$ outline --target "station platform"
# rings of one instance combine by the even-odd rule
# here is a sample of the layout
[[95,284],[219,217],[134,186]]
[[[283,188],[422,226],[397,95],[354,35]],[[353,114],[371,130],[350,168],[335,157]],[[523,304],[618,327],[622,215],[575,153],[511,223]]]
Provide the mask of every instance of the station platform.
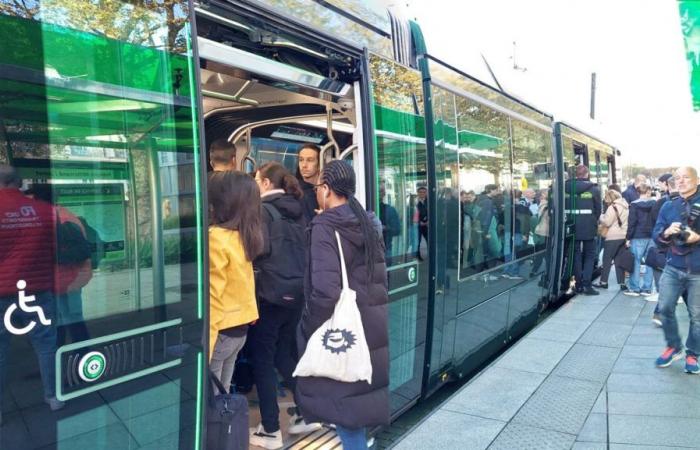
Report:
[[[599,296],[577,296],[557,310],[412,429],[392,447],[396,450],[451,449],[550,449],[603,450],[700,448],[700,376],[684,373],[684,359],[665,369],[655,367],[654,360],[665,348],[662,330],[650,322],[656,302],[647,301],[644,297],[626,297],[612,283],[609,290],[601,290]],[[682,336],[687,335],[689,320],[685,304],[678,304],[677,315]]]

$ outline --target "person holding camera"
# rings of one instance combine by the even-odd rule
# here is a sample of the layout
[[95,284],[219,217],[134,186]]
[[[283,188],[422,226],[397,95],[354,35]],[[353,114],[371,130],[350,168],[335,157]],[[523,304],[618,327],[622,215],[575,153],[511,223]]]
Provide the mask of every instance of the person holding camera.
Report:
[[658,246],[668,248],[667,261],[659,283],[659,313],[667,345],[666,350],[656,359],[657,367],[668,367],[675,361],[682,358],[682,344],[675,312],[678,298],[687,289],[687,307],[690,317],[689,333],[686,343],[686,355],[685,372],[699,375],[698,356],[700,352],[700,244],[700,195],[698,191],[698,173],[693,167],[680,167],[673,176],[680,196],[664,204],[660,211],[653,233],[653,237]]

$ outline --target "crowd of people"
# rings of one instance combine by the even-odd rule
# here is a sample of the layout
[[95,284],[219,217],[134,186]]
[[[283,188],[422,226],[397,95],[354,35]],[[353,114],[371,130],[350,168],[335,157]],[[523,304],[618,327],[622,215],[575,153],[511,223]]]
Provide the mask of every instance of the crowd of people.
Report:
[[[352,167],[343,161],[330,161],[320,171],[320,148],[306,143],[300,150],[296,177],[278,162],[269,162],[258,168],[254,177],[235,170],[235,148],[227,142],[216,141],[211,145],[210,162],[213,170],[208,179],[210,219],[210,368],[228,389],[231,383],[238,353],[244,348],[252,365],[252,376],[258,395],[261,423],[250,431],[250,444],[269,449],[281,448],[283,443],[277,398],[280,382],[293,393],[295,407],[290,410],[289,434],[299,434],[320,428],[322,423],[333,424],[345,449],[367,449],[366,428],[389,422],[388,298],[385,253],[386,232],[397,224],[384,225],[371,213],[366,212],[355,197],[356,180]],[[333,315],[343,288],[344,276],[354,291],[371,363],[371,380],[350,382],[328,377],[293,375],[301,357],[310,346],[308,341]],[[356,344],[357,336],[343,337],[342,330],[331,330],[343,338],[324,337],[324,345],[337,355]]]
[[[668,348],[655,360],[658,367],[668,367],[675,361],[683,358],[683,345],[680,338],[676,316],[677,303],[684,301],[690,318],[688,337],[685,344],[685,372],[700,374],[697,357],[700,352],[700,244],[700,199],[697,170],[691,167],[681,167],[672,174],[668,173],[658,177],[656,186],[652,186],[645,175],[639,174],[622,193],[617,185],[610,185],[603,198],[604,210],[599,214],[594,210],[588,212],[588,203],[579,204],[574,212],[577,216],[577,251],[581,252],[580,263],[585,267],[583,271],[576,271],[576,285],[582,284],[584,293],[594,295],[598,293],[589,283],[591,270],[596,253],[591,241],[583,239],[579,249],[579,222],[585,233],[583,237],[594,239],[592,219],[597,216],[598,234],[604,238],[603,251],[603,264],[599,283],[591,285],[607,290],[610,271],[614,263],[618,285],[625,295],[633,297],[643,296],[651,301],[658,301],[651,321],[663,329]],[[577,193],[589,183],[585,166],[578,166],[576,185]],[[594,200],[599,193],[594,186],[591,190]]]

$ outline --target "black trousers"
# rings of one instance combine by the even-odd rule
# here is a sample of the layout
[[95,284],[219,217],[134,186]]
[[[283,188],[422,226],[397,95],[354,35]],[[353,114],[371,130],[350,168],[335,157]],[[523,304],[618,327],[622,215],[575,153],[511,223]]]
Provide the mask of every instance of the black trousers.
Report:
[[262,423],[265,431],[271,433],[280,429],[279,420],[279,407],[277,401],[279,380],[277,371],[284,380],[284,385],[294,393],[295,389],[295,381],[292,375],[298,361],[296,346],[296,328],[301,316],[301,308],[291,309],[261,301],[259,308],[259,319],[257,323],[250,327],[248,335],[249,353],[253,367],[253,374],[257,390]]
[[596,255],[596,242],[595,238],[590,240],[576,240],[575,243],[573,269],[577,288],[584,288],[591,287],[592,276],[593,272],[594,262]]
[[[603,263],[600,282],[607,284],[613,261],[615,256],[619,250],[625,243],[624,239],[609,240],[605,239],[603,246]],[[618,284],[624,284],[625,280],[625,275],[624,270],[617,265],[615,265],[616,277]]]

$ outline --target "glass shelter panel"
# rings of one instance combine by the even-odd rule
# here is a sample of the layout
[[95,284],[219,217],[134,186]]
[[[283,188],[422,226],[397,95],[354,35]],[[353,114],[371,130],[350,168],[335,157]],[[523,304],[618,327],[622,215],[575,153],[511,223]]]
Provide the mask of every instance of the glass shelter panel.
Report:
[[204,355],[201,344],[204,317],[202,258],[203,238],[196,100],[191,87],[194,83],[187,1],[162,3],[38,1],[6,3],[0,14],[0,166],[0,315],[0,447],[4,450],[40,448],[79,449],[199,448]]

